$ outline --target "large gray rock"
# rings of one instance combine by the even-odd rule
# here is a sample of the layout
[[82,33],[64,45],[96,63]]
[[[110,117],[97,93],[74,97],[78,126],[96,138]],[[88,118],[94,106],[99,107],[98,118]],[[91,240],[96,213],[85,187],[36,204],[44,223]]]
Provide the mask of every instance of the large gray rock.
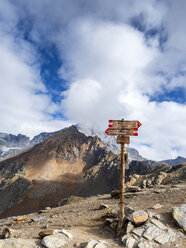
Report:
[[126,226],[126,230],[125,231],[126,233],[130,233],[134,228],[134,225],[129,221]]
[[44,247],[49,248],[60,248],[67,247],[68,243],[69,245],[69,240],[66,235],[62,234],[54,234],[52,235],[46,236],[43,238],[41,243]]
[[87,243],[85,247],[86,248],[108,248],[108,246],[106,242],[104,241],[99,241],[92,239],[90,239]]
[[141,241],[139,242],[137,247],[140,248],[152,248],[157,247],[156,244],[152,243],[154,242],[145,241]]
[[186,231],[186,204],[184,204],[178,207],[174,207],[173,210],[173,217],[176,222],[184,231],[185,233]]
[[154,218],[151,218],[150,222],[151,220],[151,224],[152,223],[160,229],[162,230],[166,230],[168,227],[162,223],[162,222]]
[[176,236],[172,230],[168,229],[169,230],[166,230],[156,237],[154,239],[157,243],[162,244],[162,245],[166,243],[171,243],[173,240],[174,242],[174,240]]
[[158,236],[163,233],[159,228],[152,224],[149,224],[145,232],[144,231],[143,237],[144,237],[149,240],[152,240]]
[[123,236],[121,242],[122,240],[122,245],[123,243],[124,247],[129,248],[134,248],[136,246],[137,242],[137,241],[132,235],[128,234],[127,234]]
[[127,207],[125,207],[125,214],[126,218],[136,225],[138,225],[144,223],[148,220],[148,213],[146,211],[142,210],[135,211],[131,208]]
[[165,178],[166,178],[167,174],[167,173],[161,171],[158,175],[156,175],[153,181],[153,184],[156,185],[160,185]]
[[144,233],[143,232],[143,237],[151,241],[153,240],[160,244],[170,243],[174,241],[176,237],[176,234],[170,229],[166,227],[165,229],[163,224],[163,222],[161,226],[157,221],[156,225],[149,223],[146,225],[146,229]]
[[132,230],[132,234],[133,233],[139,237],[141,237],[145,230],[144,228],[136,228]]
[[38,247],[36,243],[34,241],[21,239],[16,239],[10,238],[12,239],[0,240],[0,248],[36,248]]
[[69,232],[64,229],[59,230],[55,229],[57,230],[54,230],[54,234],[64,234],[68,239],[72,240],[73,239],[73,235]]
[[44,230],[39,233],[39,236],[42,238],[46,237],[44,236],[55,235],[62,234],[66,236],[67,238],[72,239],[73,239],[73,235],[69,232],[64,229],[59,229],[61,230],[55,229],[53,230]]

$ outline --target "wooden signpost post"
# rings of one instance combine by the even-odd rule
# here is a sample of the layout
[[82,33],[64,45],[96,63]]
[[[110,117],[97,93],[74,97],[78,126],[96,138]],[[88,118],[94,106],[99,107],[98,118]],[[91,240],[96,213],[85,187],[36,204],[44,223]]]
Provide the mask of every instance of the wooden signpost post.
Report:
[[117,143],[120,144],[121,144],[121,155],[120,174],[120,219],[118,227],[118,232],[120,232],[123,224],[124,214],[124,194],[125,174],[125,149],[126,151],[125,144],[130,144],[130,137],[128,136],[138,136],[138,129],[142,124],[138,121],[127,121],[123,119],[121,120],[109,120],[109,128],[104,132],[108,135],[118,136],[117,137]]

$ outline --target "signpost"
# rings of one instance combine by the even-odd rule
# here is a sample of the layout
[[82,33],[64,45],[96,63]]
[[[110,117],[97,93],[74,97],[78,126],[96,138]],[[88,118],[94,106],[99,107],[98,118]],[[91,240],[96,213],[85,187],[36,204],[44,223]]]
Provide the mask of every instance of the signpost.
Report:
[[130,144],[130,137],[128,136],[138,136],[138,129],[142,124],[138,121],[127,121],[123,119],[121,120],[109,120],[109,128],[104,132],[108,135],[118,136],[117,137],[117,143],[120,144],[121,144],[121,153],[120,176],[120,219],[118,227],[118,232],[120,232],[122,228],[124,216],[124,194],[125,174],[125,149],[126,151],[125,144]]
[[123,143],[128,144],[130,143],[130,137],[128,136],[125,137],[119,136],[117,138],[117,144],[125,144]]
[[138,128],[134,128],[128,129],[121,128],[117,127],[119,128],[108,128],[105,132],[106,134],[115,136],[119,135],[124,136],[138,136]]
[[122,127],[126,129],[137,128],[139,128],[142,124],[138,121],[127,121],[123,120],[125,121],[113,120],[109,120],[109,128],[111,127],[115,128],[114,127],[118,128],[122,128]]

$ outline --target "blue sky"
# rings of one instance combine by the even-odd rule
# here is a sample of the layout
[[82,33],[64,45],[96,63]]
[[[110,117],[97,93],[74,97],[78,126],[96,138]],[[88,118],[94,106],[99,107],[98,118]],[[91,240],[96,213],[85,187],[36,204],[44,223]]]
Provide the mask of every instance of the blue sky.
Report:
[[92,1],[76,0],[40,0],[0,0],[0,85],[1,89],[0,94],[0,132],[23,133],[31,137],[43,131],[54,131],[75,123],[82,123],[88,126],[95,126],[102,130],[106,129],[108,120],[125,118],[131,120],[139,120],[143,125],[140,129],[138,138],[132,138],[131,146],[137,148],[144,157],[158,160],[175,157],[179,155],[186,156],[186,141],[184,137],[186,130],[186,46],[185,22],[186,2],[182,0],[144,0],[140,1],[136,0],[96,0]]

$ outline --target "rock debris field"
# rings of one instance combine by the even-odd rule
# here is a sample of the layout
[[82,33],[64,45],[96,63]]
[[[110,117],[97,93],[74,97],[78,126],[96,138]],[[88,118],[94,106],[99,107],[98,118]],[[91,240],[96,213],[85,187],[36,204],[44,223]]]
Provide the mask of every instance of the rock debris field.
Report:
[[82,199],[77,199],[66,205],[55,208],[47,208],[34,213],[22,216],[13,216],[0,220],[1,239],[0,240],[0,248],[60,248],[64,247],[95,248],[113,248],[121,247],[136,248],[134,247],[143,248],[159,247],[166,248],[186,248],[186,239],[185,235],[186,227],[186,184],[182,182],[177,184],[161,185],[151,188],[147,188],[125,193],[125,221],[119,237],[116,233],[118,218],[119,200],[110,196],[110,194],[94,196]]

